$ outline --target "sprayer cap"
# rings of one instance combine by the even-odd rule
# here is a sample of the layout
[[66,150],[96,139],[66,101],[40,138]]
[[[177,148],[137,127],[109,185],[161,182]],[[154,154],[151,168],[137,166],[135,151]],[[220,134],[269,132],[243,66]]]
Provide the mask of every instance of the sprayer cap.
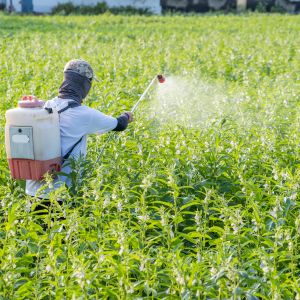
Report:
[[31,95],[24,95],[20,101],[18,102],[18,106],[22,108],[31,108],[42,107],[44,105],[44,101],[40,100],[35,96]]

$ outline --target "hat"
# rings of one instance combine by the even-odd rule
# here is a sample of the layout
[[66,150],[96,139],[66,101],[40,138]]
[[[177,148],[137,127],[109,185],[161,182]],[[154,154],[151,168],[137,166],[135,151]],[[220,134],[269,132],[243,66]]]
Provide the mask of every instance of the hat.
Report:
[[64,68],[64,72],[73,72],[86,77],[91,80],[93,79],[97,81],[99,81],[94,74],[93,70],[89,63],[84,60],[80,59],[76,59],[69,61],[65,66]]

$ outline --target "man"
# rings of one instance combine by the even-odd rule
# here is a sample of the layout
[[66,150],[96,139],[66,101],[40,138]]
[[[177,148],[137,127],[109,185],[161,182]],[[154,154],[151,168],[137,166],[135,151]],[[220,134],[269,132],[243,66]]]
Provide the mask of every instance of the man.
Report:
[[[133,116],[131,112],[125,112],[119,118],[114,118],[81,104],[89,93],[93,80],[97,80],[90,65],[85,60],[77,59],[67,63],[64,69],[64,80],[59,89],[58,97],[51,100],[47,101],[44,107],[50,112],[54,109],[58,110],[60,121],[61,149],[62,156],[65,162],[69,158],[77,158],[86,155],[86,138],[88,134],[101,134],[110,131],[122,131],[126,129],[129,123],[133,121]],[[40,181],[26,180],[26,193],[31,196],[36,196],[43,199],[49,199],[49,194],[51,190],[59,188],[63,183],[70,187],[70,180],[67,176],[59,175],[53,180],[53,188],[43,188],[41,193],[39,190],[46,182]],[[62,169],[62,173],[70,174],[72,170],[69,164],[64,163]]]

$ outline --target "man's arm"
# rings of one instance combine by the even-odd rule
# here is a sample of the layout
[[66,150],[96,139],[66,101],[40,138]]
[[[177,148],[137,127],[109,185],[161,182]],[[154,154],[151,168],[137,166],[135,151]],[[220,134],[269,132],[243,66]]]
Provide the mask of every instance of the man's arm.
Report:
[[94,134],[92,133],[100,134],[108,132],[113,130],[116,131],[122,131],[126,129],[129,123],[133,121],[133,117],[131,112],[129,112],[123,113],[120,117],[116,118],[109,116],[106,115],[94,109],[89,108],[85,108],[89,110],[90,121],[87,130],[86,134]]

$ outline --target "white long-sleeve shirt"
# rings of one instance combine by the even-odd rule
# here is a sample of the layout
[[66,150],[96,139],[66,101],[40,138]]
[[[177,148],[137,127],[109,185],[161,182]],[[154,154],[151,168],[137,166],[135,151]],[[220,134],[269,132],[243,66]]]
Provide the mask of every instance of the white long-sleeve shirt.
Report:
[[[82,141],[74,148],[70,156],[74,158],[78,157],[81,155],[86,156],[87,149],[87,143],[86,136],[89,134],[101,134],[112,130],[116,127],[118,123],[117,119],[106,115],[97,110],[81,105],[81,106],[70,108],[60,114],[60,119],[59,123],[60,127],[61,147],[61,151],[62,157],[65,156],[75,143],[83,137]],[[42,194],[38,194],[37,196],[43,198],[49,198],[49,193],[51,190],[59,188],[64,183],[70,186],[70,179],[67,177],[58,175],[53,182],[53,188],[47,187]],[[37,192],[46,182],[42,181],[26,180],[26,192],[28,195],[35,196]],[[54,108],[60,110],[67,106],[69,101],[74,101],[71,99],[65,99],[55,98],[46,102],[45,107]],[[67,165],[62,168],[62,173],[70,174],[71,170],[70,166]]]

